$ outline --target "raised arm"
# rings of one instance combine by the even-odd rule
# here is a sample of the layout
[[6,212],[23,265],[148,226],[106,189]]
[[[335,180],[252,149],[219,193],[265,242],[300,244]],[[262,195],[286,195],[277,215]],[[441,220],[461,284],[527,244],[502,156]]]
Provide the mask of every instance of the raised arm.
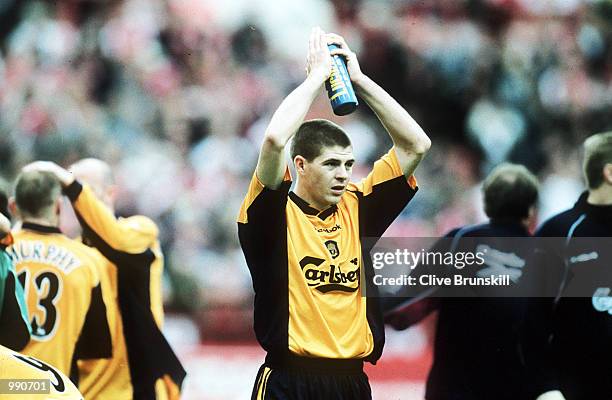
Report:
[[140,254],[153,246],[158,236],[158,229],[156,225],[150,218],[143,216],[134,216],[124,219],[118,219],[109,207],[104,204],[95,194],[88,185],[75,180],[64,188],[65,193],[70,200],[82,226],[90,230],[114,250],[131,254]]
[[144,252],[155,244],[158,234],[158,229],[154,222],[145,216],[136,216],[121,220],[116,217],[111,209],[100,200],[89,186],[76,180],[71,172],[52,162],[44,161],[36,161],[24,167],[23,171],[32,170],[46,171],[54,174],[60,182],[76,213],[83,227],[89,229],[106,244],[116,251],[132,254],[138,254]]
[[406,176],[410,176],[431,145],[431,141],[419,125],[400,104],[391,97],[386,91],[364,74],[361,70],[355,53],[351,51],[343,38],[336,34],[327,34],[328,43],[341,46],[331,52],[332,55],[339,54],[347,59],[347,67],[357,94],[364,100],[377,116],[393,141],[400,166]]
[[325,33],[319,28],[314,28],[311,33],[307,61],[307,77],[304,82],[291,92],[283,101],[275,112],[266,130],[258,161],[256,172],[258,179],[267,187],[274,189],[278,188],[282,182],[285,171],[284,154],[284,148],[299,127],[326,79],[330,76],[332,60],[327,46]]

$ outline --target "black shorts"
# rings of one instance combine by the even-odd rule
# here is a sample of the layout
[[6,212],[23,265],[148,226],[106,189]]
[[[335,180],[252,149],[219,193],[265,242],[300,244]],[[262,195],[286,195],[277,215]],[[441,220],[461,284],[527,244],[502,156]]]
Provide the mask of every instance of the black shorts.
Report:
[[363,360],[349,360],[319,359],[294,356],[285,356],[281,358],[272,357],[268,355],[265,362],[259,370],[252,393],[252,400],[372,400],[371,390],[367,376],[363,371]]

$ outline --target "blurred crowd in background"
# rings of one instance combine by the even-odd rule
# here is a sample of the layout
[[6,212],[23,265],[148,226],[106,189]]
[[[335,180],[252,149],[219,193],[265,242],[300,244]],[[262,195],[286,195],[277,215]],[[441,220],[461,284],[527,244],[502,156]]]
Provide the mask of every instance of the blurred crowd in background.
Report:
[[[23,164],[36,159],[52,160],[66,166],[87,155],[104,159],[113,166],[119,190],[118,215],[146,214],[158,223],[166,259],[165,294],[167,309],[192,315],[205,339],[239,339],[251,336],[252,286],[237,238],[235,218],[256,163],[260,142],[268,120],[285,95],[303,80],[308,36],[313,25],[342,34],[358,56],[363,70],[405,106],[433,140],[433,148],[416,172],[421,191],[386,235],[391,236],[437,236],[456,226],[481,221],[480,181],[493,166],[505,160],[525,164],[542,179],[541,219],[572,204],[582,190],[578,144],[589,134],[612,129],[612,0],[307,0],[292,2],[277,0],[91,0],[31,1],[3,0],[0,4],[0,174],[7,189]],[[391,145],[374,115],[363,105],[351,116],[335,118],[323,93],[316,101],[308,117],[330,118],[345,128],[352,138],[358,163],[355,179],[364,176],[372,163]],[[75,235],[75,224],[67,218],[63,229]]]

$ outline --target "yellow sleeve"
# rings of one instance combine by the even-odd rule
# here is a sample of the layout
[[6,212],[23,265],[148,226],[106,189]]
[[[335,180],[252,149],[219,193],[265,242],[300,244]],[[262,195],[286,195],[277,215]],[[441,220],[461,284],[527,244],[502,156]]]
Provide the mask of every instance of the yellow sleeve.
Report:
[[96,197],[92,190],[85,184],[81,185],[77,181],[66,189],[66,193],[71,200],[75,211],[84,229],[90,230],[114,250],[134,254],[141,253],[155,244],[158,234],[158,228],[152,220],[143,216],[136,216],[124,219],[116,217],[106,205]]
[[[370,194],[375,186],[398,177],[403,176],[403,172],[400,166],[395,149],[393,146],[387,153],[374,163],[374,167],[367,177],[357,184],[349,184],[349,190],[354,190],[360,192],[365,196]],[[415,177],[412,174],[407,180],[408,186],[414,190],[417,186],[417,182]]]
[[364,237],[380,237],[393,222],[399,216],[418,190],[416,179],[412,175],[406,178],[401,168],[394,147],[388,153],[375,162],[373,169],[367,177],[358,184],[350,184],[348,190],[356,192],[359,203],[359,213],[360,235]]

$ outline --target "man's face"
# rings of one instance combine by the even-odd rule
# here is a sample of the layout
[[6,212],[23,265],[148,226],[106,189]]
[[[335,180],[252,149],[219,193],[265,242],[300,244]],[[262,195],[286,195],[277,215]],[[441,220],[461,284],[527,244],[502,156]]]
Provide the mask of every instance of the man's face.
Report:
[[346,147],[335,146],[323,148],[321,154],[313,160],[311,162],[304,160],[303,169],[300,173],[303,186],[308,195],[309,201],[313,207],[322,210],[330,206],[339,202],[341,197],[344,193],[352,175],[352,168],[355,161],[352,150],[352,146]]

